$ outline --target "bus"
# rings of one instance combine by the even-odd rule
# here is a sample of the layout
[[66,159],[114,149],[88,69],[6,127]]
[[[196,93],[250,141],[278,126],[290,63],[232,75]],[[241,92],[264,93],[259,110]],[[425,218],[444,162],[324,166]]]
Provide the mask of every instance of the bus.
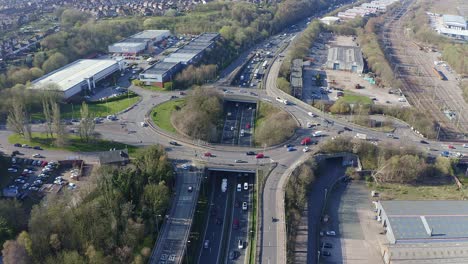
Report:
[[265,60],[262,66],[265,70],[266,69],[268,65],[268,61],[266,60]]

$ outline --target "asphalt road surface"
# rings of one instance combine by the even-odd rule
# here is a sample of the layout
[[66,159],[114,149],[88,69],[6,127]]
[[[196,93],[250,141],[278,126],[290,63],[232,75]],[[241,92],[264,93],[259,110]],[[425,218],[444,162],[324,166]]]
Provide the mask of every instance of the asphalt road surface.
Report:
[[253,127],[254,123],[256,108],[255,104],[251,103],[242,103],[238,102],[226,101],[225,104],[225,116],[223,128],[223,132],[221,142],[222,144],[233,145],[248,146],[252,146]]

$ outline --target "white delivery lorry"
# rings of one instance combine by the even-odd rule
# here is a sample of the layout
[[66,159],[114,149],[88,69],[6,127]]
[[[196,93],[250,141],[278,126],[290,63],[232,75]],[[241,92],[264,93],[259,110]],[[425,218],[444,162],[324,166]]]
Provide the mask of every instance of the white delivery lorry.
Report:
[[362,139],[363,140],[367,140],[367,135],[366,134],[358,133],[357,133],[355,137],[356,138]]
[[223,193],[226,192],[227,188],[227,180],[225,177],[223,180],[222,178],[221,190]]

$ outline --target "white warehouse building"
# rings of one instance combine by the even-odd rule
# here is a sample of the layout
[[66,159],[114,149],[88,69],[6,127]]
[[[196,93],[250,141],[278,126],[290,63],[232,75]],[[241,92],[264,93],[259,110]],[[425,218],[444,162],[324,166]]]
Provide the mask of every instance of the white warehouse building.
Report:
[[119,70],[122,70],[122,63],[115,60],[83,59],[69,64],[37,79],[32,82],[31,89],[43,89],[49,84],[55,84],[59,91],[63,92],[63,98],[68,99],[80,93],[85,90],[89,90],[90,91],[96,88],[96,83],[104,79]]
[[121,41],[108,46],[108,51],[111,53],[124,53],[137,54],[142,52],[149,48],[152,45],[165,39],[171,35],[170,30],[146,30],[141,32],[140,32],[129,37]]

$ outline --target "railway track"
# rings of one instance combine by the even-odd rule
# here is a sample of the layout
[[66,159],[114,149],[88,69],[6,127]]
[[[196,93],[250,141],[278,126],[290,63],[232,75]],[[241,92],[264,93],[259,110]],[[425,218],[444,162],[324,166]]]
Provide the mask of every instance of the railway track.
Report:
[[[441,139],[450,139],[459,138],[464,132],[468,131],[468,116],[463,113],[468,113],[468,106],[461,97],[452,92],[447,91],[447,87],[443,87],[440,80],[433,73],[432,62],[428,62],[420,46],[415,43],[406,37],[402,23],[408,11],[408,7],[412,4],[414,0],[408,0],[403,3],[402,7],[398,10],[384,23],[385,33],[387,37],[383,42],[391,47],[386,55],[390,62],[401,65],[395,73],[398,74],[403,85],[402,90],[410,103],[422,111],[428,117],[435,120],[441,128],[440,133]],[[457,114],[454,120],[449,120],[443,112],[446,109],[454,110]]]

